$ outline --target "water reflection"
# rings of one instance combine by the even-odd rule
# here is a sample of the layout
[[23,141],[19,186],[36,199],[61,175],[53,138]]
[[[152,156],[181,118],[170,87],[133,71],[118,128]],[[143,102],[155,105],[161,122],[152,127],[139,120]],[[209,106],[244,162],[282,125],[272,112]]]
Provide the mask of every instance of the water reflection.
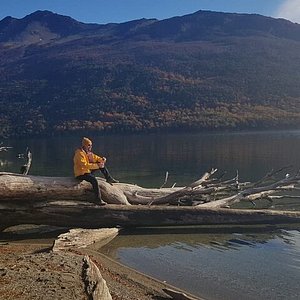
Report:
[[120,236],[100,250],[112,256],[117,256],[116,251],[120,248],[124,249],[133,247],[138,248],[142,248],[155,249],[160,247],[171,246],[178,247],[184,250],[189,250],[198,246],[212,249],[225,251],[230,250],[239,250],[239,248],[244,246],[253,247],[266,243],[271,240],[279,238],[285,243],[289,245],[296,244],[294,233],[300,230],[300,225],[285,225],[288,230],[281,227],[271,226],[232,226],[228,227],[218,226],[205,227],[207,226],[164,228],[165,227],[155,228],[143,228],[123,229]]
[[[169,186],[175,182],[179,185],[183,185],[195,180],[212,167],[217,167],[221,173],[226,171],[228,177],[233,177],[238,169],[242,180],[252,181],[260,178],[272,169],[277,169],[283,166],[292,165],[296,168],[300,166],[300,136],[299,131],[285,131],[281,132],[245,133],[200,134],[168,134],[105,136],[90,136],[94,142],[94,151],[103,155],[108,158],[109,169],[121,180],[147,186],[160,186],[163,181],[165,172],[169,170]],[[5,157],[14,163],[13,170],[18,170],[20,165],[15,156],[20,153],[28,146],[33,154],[32,174],[56,176],[72,176],[72,159],[74,151],[80,144],[81,136],[76,137],[55,137],[50,138],[10,140],[6,143],[14,148],[7,152]]]
[[4,168],[6,169],[10,167],[13,163],[13,162],[6,159],[0,159],[0,168]]
[[300,274],[300,226],[290,227],[283,229],[275,227],[253,227],[227,227],[176,229],[140,229],[123,232],[120,236],[100,250],[101,251],[140,271],[187,290],[206,299],[299,299],[300,289],[298,282]]
[[[101,251],[113,256],[132,267],[209,299],[298,299],[300,294],[299,280],[300,276],[300,239],[299,228],[255,227],[209,227],[211,228],[198,227],[187,229],[138,229],[130,231],[123,231],[121,236],[114,240]],[[197,179],[206,171],[212,167],[217,167],[220,173],[227,172],[226,177],[233,178],[238,168],[241,181],[254,181],[259,179],[272,169],[277,169],[292,164],[296,170],[300,165],[300,131],[283,131],[279,132],[200,134],[169,134],[106,136],[88,135],[94,140],[94,151],[107,157],[110,171],[121,181],[135,183],[147,187],[159,187],[164,180],[165,172],[169,172],[169,184],[185,185]],[[33,154],[33,161],[30,173],[34,175],[63,176],[72,176],[72,159],[74,151],[80,144],[81,136],[75,137],[60,137],[40,139],[24,139],[10,140],[5,143],[14,148],[9,151],[1,154],[0,158],[9,163],[0,165],[0,171],[18,172],[23,162],[16,157],[16,153],[23,153],[28,145]],[[289,201],[274,201],[275,208],[290,209],[300,209],[299,200]],[[261,202],[261,207],[266,207],[266,203]],[[243,203],[247,208],[250,204]]]

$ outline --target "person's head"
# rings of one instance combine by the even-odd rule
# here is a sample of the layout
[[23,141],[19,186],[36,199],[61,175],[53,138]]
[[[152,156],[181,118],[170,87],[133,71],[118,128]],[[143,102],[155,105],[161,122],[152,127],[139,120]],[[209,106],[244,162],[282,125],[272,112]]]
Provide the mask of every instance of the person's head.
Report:
[[86,152],[91,151],[92,147],[92,141],[86,137],[85,136],[82,140],[82,147]]

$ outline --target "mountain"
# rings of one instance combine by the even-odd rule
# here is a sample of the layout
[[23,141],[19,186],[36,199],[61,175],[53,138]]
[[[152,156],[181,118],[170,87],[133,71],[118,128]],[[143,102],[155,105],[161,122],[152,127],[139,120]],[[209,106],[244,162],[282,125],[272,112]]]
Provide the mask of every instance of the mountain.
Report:
[[55,38],[60,38],[80,33],[85,34],[94,29],[99,28],[99,25],[85,24],[77,21],[69,17],[62,16],[48,11],[36,11],[36,12],[20,20],[10,17],[4,18],[0,23],[0,30],[1,34],[0,38],[0,42],[16,42],[22,44],[38,43],[44,39],[48,41]]
[[187,15],[164,20],[142,19],[119,24],[84,24],[66,16],[62,16],[48,11],[38,11],[21,19],[6,17],[0,23],[0,136],[42,135],[89,131],[102,132],[173,130],[196,130],[262,128],[300,128],[300,25],[284,20],[255,15],[200,11]]

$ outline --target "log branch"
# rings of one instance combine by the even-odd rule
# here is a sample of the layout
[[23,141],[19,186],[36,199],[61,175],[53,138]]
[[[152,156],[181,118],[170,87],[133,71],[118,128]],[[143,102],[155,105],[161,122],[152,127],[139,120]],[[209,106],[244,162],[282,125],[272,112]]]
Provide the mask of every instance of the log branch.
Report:
[[247,200],[252,201],[261,198],[265,198],[270,195],[283,190],[284,189],[291,189],[295,184],[299,183],[300,179],[299,173],[295,174],[297,175],[287,177],[269,185],[265,186],[249,188],[243,190],[235,195],[208,203],[203,204],[203,207],[217,208],[218,207],[227,207],[242,200]]
[[161,188],[163,188],[166,184],[168,180],[168,174],[169,176],[168,170],[165,175],[165,179],[163,183],[160,187]]
[[[213,180],[212,176],[217,171],[213,168],[210,172],[206,172],[200,179],[184,187],[149,189],[130,184],[118,183],[111,185],[101,178],[97,178],[104,200],[108,203],[125,205],[108,205],[104,207],[99,207],[93,203],[95,196],[89,183],[72,178],[32,176],[9,173],[0,173],[0,218],[2,226],[8,226],[27,223],[32,224],[45,224],[63,226],[91,228],[117,226],[148,226],[181,225],[221,224],[251,224],[285,222],[300,222],[300,212],[282,212],[250,210],[238,210],[222,209],[240,201],[247,201],[255,205],[254,201],[261,199],[268,199],[272,202],[272,197],[284,197],[280,194],[292,191],[299,185],[300,179],[299,172],[292,176],[287,176],[272,183],[259,186],[252,184],[239,182],[238,175],[228,181]],[[172,205],[184,205],[184,207],[169,206]],[[145,205],[129,205],[131,204],[147,204]],[[163,206],[156,206],[159,204],[168,204]]]
[[[123,204],[127,205],[131,204],[158,205],[188,205],[192,206],[199,205],[203,207],[227,207],[240,201],[250,201],[251,203],[258,199],[263,199],[283,191],[292,191],[299,190],[297,186],[299,185],[300,177],[299,173],[293,176],[287,176],[272,183],[268,180],[261,180],[255,183],[243,182],[239,182],[239,177],[238,170],[235,177],[231,179],[220,181],[211,177],[216,173],[217,169],[213,169],[209,172],[206,172],[200,179],[184,187],[158,188],[159,189],[144,188],[131,184],[119,183],[111,185],[107,183],[101,178],[97,178],[104,199],[107,203],[114,204]],[[52,199],[95,202],[95,198],[90,184],[84,181],[79,181],[72,178],[31,176],[9,173],[0,173],[0,203],[4,201],[45,201]],[[265,185],[261,185],[262,182],[269,183]],[[271,172],[272,176],[275,172]]]
[[2,141],[0,144],[0,152],[3,152],[1,151],[5,152],[9,151],[8,150],[13,148],[14,147],[7,146],[3,146],[2,147],[3,143]]
[[153,226],[214,225],[279,224],[300,223],[300,212],[265,210],[244,210],[215,208],[211,209],[199,207],[152,206],[136,205],[132,206],[122,205],[107,205],[102,207],[83,202],[57,201],[50,201],[26,207],[21,204],[16,204],[12,207],[4,207],[0,204],[0,214],[1,224],[8,226],[23,224],[41,224],[75,228],[104,228],[120,226],[125,227]]
[[27,162],[21,167],[20,172],[21,174],[26,175],[27,175],[31,166],[32,160],[32,155],[31,151],[27,148],[26,150]]

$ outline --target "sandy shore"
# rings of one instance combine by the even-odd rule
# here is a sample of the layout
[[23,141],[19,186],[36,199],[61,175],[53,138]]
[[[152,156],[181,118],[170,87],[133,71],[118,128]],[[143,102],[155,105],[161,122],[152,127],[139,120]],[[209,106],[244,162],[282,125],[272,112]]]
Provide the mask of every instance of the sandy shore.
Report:
[[82,279],[82,260],[84,255],[88,255],[97,266],[106,282],[113,300],[131,300],[135,299],[146,300],[154,299],[158,300],[173,299],[163,292],[162,288],[174,288],[166,284],[155,279],[140,273],[117,262],[90,247],[81,249],[71,250],[55,253],[51,250],[55,237],[50,237],[43,241],[37,235],[36,239],[28,239],[28,236],[17,236],[11,233],[0,233],[0,300],[21,299],[41,299],[45,300],[62,299],[66,300],[81,299],[88,299],[86,288]]

